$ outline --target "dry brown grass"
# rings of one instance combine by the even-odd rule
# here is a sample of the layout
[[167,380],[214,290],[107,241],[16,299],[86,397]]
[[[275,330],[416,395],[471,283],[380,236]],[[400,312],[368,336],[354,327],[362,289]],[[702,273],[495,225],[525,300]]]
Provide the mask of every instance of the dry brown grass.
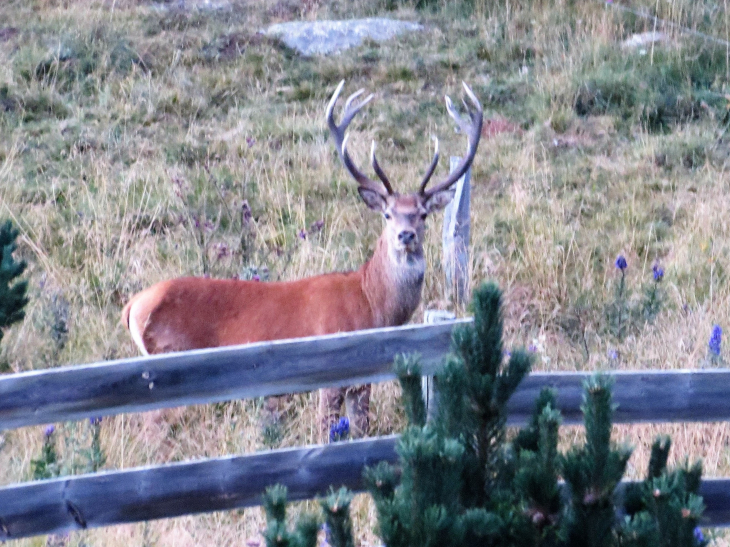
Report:
[[[21,253],[30,263],[31,300],[26,321],[6,334],[0,356],[12,372],[135,355],[135,349],[119,322],[119,309],[131,294],[155,281],[183,274],[235,275],[250,267],[267,267],[273,278],[292,279],[329,270],[355,268],[368,257],[381,223],[364,209],[326,137],[323,113],[326,97],[342,77],[350,91],[362,86],[378,91],[378,98],[352,134],[352,153],[364,160],[370,138],[378,138],[383,163],[402,189],[416,183],[429,158],[429,134],[439,133],[445,155],[461,152],[464,142],[451,131],[441,100],[443,92],[457,93],[461,79],[471,82],[485,104],[491,127],[520,128],[486,134],[473,168],[472,283],[494,278],[504,288],[509,344],[540,344],[538,368],[546,370],[628,368],[694,368],[702,365],[712,324],[730,325],[727,150],[722,108],[715,102],[694,118],[655,132],[622,110],[578,116],[573,108],[580,82],[598,78],[623,56],[617,42],[643,25],[604,8],[602,4],[478,2],[475,16],[463,18],[452,9],[424,15],[403,7],[395,16],[420,19],[428,26],[425,34],[378,46],[372,44],[325,60],[303,60],[254,34],[265,24],[294,17],[317,18],[378,12],[377,2],[233,2],[229,11],[205,12],[162,9],[142,0],[35,0],[0,4],[0,28],[15,28],[0,39],[0,216],[13,218],[23,231]],[[103,439],[110,469],[254,451],[262,448],[257,402],[234,402],[167,412],[164,420],[147,415],[118,416],[103,423]],[[264,523],[259,508],[74,534],[72,545],[238,545],[255,540]],[[703,457],[707,476],[730,475],[727,426],[721,424],[616,427],[616,435],[637,445],[630,476],[639,476],[646,466],[649,443],[659,431],[673,435],[673,459]],[[612,260],[621,252],[629,260],[628,281],[634,288],[649,279],[652,262],[659,260],[665,270],[665,307],[653,324],[637,324],[622,341],[609,332],[603,314],[617,279]],[[7,433],[0,454],[0,481],[5,484],[29,479],[30,460],[40,453],[41,428],[27,428]],[[660,4],[661,16],[721,37],[727,35],[727,13],[708,3],[675,0]],[[285,447],[315,442],[314,396],[302,395],[291,400],[282,443]],[[417,323],[426,307],[450,307],[439,272],[440,219],[432,219],[426,247],[429,269]],[[373,434],[385,434],[402,428],[397,387],[386,383],[373,391]],[[355,503],[355,518],[362,545],[373,544],[373,508],[364,496]],[[51,337],[58,317],[58,294],[70,304],[68,341],[62,347]],[[678,36],[674,54],[690,64],[707,46]],[[242,248],[240,210],[246,199],[255,217]],[[720,70],[709,91],[721,97],[727,85],[727,70]],[[201,246],[192,215],[213,223]],[[296,234],[323,219],[324,229],[303,241]],[[639,64],[629,75],[640,81],[651,69]],[[563,442],[580,438],[580,429],[566,429]],[[73,53],[68,61],[57,58],[65,46]],[[609,349],[620,353],[617,362],[607,359]],[[222,244],[234,252],[218,259]],[[35,538],[15,545],[42,545]]]

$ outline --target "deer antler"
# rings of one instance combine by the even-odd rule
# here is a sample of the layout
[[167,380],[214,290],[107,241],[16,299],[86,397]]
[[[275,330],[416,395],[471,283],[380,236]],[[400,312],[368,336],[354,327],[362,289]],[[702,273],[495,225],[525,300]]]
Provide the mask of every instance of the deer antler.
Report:
[[374,169],[386,190],[379,184],[365,175],[356,167],[347,150],[348,135],[346,131],[354,116],[373,98],[372,93],[357,104],[352,104],[365,91],[361,89],[349,96],[345,104],[344,111],[340,125],[335,124],[333,114],[334,108],[345,82],[343,79],[336,89],[328,105],[326,112],[326,117],[329,129],[335,141],[338,152],[346,168],[361,187],[365,187],[385,196],[394,194],[391,184],[379,165],[375,156],[375,150],[374,141],[371,151],[371,158]]
[[437,136],[431,136],[434,141],[435,145],[434,157],[427,171],[422,180],[419,188],[419,192],[423,195],[426,186],[431,178],[438,164],[439,160],[439,142]]
[[426,186],[438,161],[438,143],[434,159],[421,185],[420,194],[427,199],[435,194],[448,188],[461,178],[471,165],[475,156],[481,135],[483,119],[482,107],[474,93],[467,84],[463,82],[463,88],[474,109],[470,108],[466,101],[462,101],[469,114],[469,121],[464,120],[456,110],[450,98],[446,95],[445,100],[448,113],[457,124],[462,133],[466,133],[468,138],[468,146],[467,153],[453,172],[444,180],[426,191]]

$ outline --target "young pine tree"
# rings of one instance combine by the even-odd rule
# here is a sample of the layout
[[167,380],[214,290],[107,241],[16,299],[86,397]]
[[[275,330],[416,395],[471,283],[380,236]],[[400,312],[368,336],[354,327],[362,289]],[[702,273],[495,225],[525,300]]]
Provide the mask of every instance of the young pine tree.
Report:
[[13,254],[17,247],[16,240],[18,233],[10,221],[0,224],[0,342],[3,336],[3,330],[13,324],[22,320],[25,315],[23,308],[29,302],[26,296],[27,286],[27,281],[18,279],[22,274],[27,266],[24,261],[17,261],[13,258]]
[[524,513],[511,510],[515,501],[513,494],[506,486],[505,475],[511,471],[504,449],[507,402],[531,367],[528,353],[516,350],[505,360],[502,344],[501,295],[495,285],[486,285],[474,291],[474,324],[457,330],[453,336],[453,353],[436,376],[436,387],[440,395],[438,412],[434,423],[426,423],[420,385],[420,369],[415,358],[399,358],[394,366],[401,383],[409,425],[397,444],[401,473],[399,482],[393,467],[383,463],[365,473],[365,481],[374,499],[378,513],[378,531],[387,547],[442,547],[468,545],[496,545],[505,538],[523,534],[528,519]]
[[[666,470],[667,441],[655,444],[648,480],[627,489],[624,502],[620,499],[621,482],[631,450],[624,446],[615,446],[611,439],[612,414],[611,379],[598,374],[586,381],[583,406],[586,440],[583,446],[575,447],[562,456],[558,451],[560,417],[552,390],[544,390],[538,395],[532,420],[509,443],[505,431],[507,402],[530,368],[530,357],[521,350],[503,355],[499,290],[490,284],[474,292],[474,324],[454,332],[452,353],[436,376],[439,406],[435,420],[428,423],[422,396],[418,358],[400,356],[394,365],[403,390],[403,402],[409,423],[398,443],[399,466],[382,463],[365,471],[364,481],[374,500],[378,516],[377,530],[386,547],[705,547],[706,543],[697,525],[703,509],[699,491],[701,467],[697,465],[670,472]],[[330,525],[332,547],[352,547],[352,535],[348,524]],[[345,520],[344,503],[335,503],[338,518]]]

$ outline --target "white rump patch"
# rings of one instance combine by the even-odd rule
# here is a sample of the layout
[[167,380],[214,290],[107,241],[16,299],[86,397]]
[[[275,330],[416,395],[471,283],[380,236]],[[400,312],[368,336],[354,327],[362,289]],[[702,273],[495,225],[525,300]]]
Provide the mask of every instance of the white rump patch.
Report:
[[149,354],[145,347],[144,342],[142,336],[142,328],[138,324],[136,320],[136,316],[134,313],[134,309],[138,302],[134,302],[130,309],[129,316],[129,330],[133,340],[140,350],[143,356],[148,356]]

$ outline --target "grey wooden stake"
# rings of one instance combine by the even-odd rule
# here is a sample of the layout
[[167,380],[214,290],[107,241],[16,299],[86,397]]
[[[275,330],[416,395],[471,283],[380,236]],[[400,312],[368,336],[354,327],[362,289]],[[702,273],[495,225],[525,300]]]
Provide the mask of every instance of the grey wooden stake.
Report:
[[[469,281],[469,258],[468,249],[470,237],[470,185],[471,169],[469,169],[462,178],[457,181],[454,200],[445,209],[444,215],[442,243],[443,247],[443,265],[446,281],[446,294],[449,299],[455,298],[456,307],[462,307],[468,297]],[[450,171],[454,170],[460,161],[461,157],[450,157]]]
[[[470,169],[456,182],[456,189],[454,198],[445,209],[444,215],[442,244],[443,248],[443,265],[446,281],[446,294],[449,299],[455,298],[456,307],[463,307],[468,294],[469,268],[468,248],[470,235]],[[427,420],[432,420],[436,413],[438,403],[435,392],[433,376],[423,376],[422,381],[422,390],[427,412]],[[455,314],[450,312],[434,310],[426,310],[423,322],[430,324],[455,319]],[[454,172],[460,161],[461,157],[450,157],[450,171]]]
[[[427,421],[432,421],[436,414],[438,406],[438,400],[433,376],[422,376],[422,391],[427,413]],[[455,314],[449,311],[433,310],[426,310],[424,316],[424,323],[432,324],[455,319]]]

